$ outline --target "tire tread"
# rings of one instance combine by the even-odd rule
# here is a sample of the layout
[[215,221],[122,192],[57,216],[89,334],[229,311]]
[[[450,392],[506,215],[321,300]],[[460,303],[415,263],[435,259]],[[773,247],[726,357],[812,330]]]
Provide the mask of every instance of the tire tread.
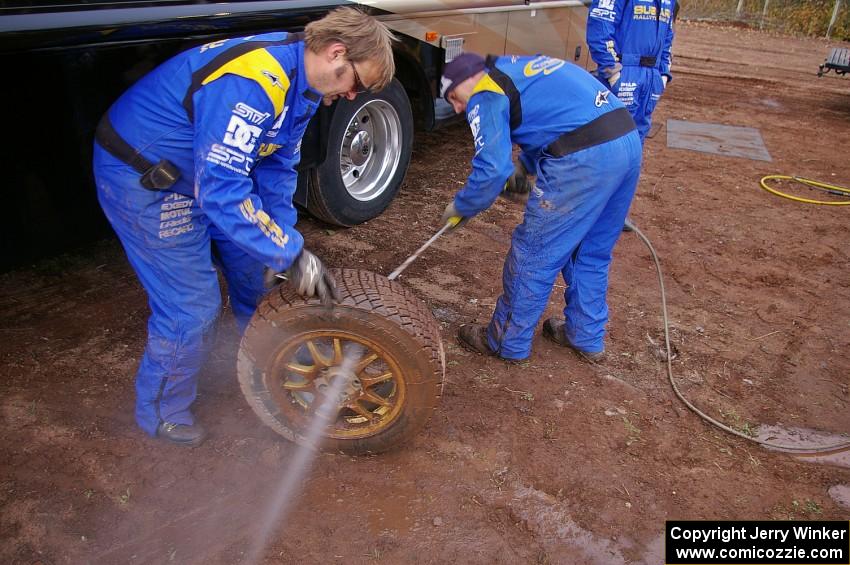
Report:
[[[405,422],[392,426],[381,434],[358,440],[330,440],[331,447],[350,453],[363,453],[384,451],[410,438],[423,427],[438,404],[443,386],[445,362],[438,323],[426,304],[401,284],[369,271],[350,269],[332,269],[342,299],[341,305],[363,311],[390,321],[409,336],[426,355],[430,372],[424,379],[433,384],[436,395],[426,401],[430,409],[427,414],[408,415]],[[239,380],[246,398],[264,422],[281,433],[279,422],[270,421],[274,417],[256,404],[262,401],[255,398],[256,393],[249,384],[252,374],[257,370],[255,356],[252,351],[252,336],[261,335],[264,330],[300,310],[320,306],[317,299],[306,299],[298,295],[286,284],[281,284],[271,290],[260,303],[245,332],[241,346],[238,367]],[[289,434],[282,434],[292,440]]]

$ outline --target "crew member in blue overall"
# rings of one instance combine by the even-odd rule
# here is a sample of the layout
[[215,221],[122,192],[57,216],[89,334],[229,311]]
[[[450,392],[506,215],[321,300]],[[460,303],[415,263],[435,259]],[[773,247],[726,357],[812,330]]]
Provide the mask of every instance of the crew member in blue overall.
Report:
[[641,143],[633,121],[623,104],[585,70],[559,59],[544,56],[528,57],[509,56],[484,58],[472,53],[463,53],[446,66],[442,80],[442,94],[458,113],[465,111],[473,136],[475,153],[467,182],[446,208],[441,221],[460,224],[491,206],[513,173],[512,142],[520,146],[522,163],[538,178],[526,205],[523,222],[515,229],[503,271],[503,291],[489,325],[467,324],[459,330],[460,343],[475,351],[509,360],[521,360],[530,356],[533,333],[546,307],[556,277],[560,273],[566,283],[564,319],[550,318],[543,324],[543,335],[591,360],[603,357],[605,328],[608,318],[606,298],[612,250],[618,238],[635,191],[641,164]]
[[676,0],[592,0],[587,21],[586,37],[592,59],[597,65],[597,77],[615,93],[633,116],[642,141],[650,131],[651,115],[668,83],[672,78],[670,73],[674,12],[678,8]]
[[328,305],[337,297],[333,279],[317,257],[304,248],[303,236],[294,228],[297,216],[293,203],[302,135],[320,103],[342,97],[353,99],[358,92],[385,87],[393,77],[392,35],[384,25],[354,8],[340,8],[307,25],[303,34],[273,33],[215,41],[178,54],[142,78],[116,101],[98,125],[93,162],[99,200],[149,298],[148,341],[136,377],[136,422],[147,433],[182,445],[197,445],[206,437],[203,427],[194,420],[190,408],[196,396],[197,374],[208,352],[221,302],[216,266],[220,268],[227,282],[231,305],[240,329],[245,328],[267,283],[268,273],[286,272],[288,280],[302,296],[317,296]]

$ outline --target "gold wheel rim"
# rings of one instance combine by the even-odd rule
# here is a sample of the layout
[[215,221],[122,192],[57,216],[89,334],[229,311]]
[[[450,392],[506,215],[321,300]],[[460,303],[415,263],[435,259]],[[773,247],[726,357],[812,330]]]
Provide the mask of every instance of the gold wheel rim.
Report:
[[[315,331],[298,335],[282,346],[272,357],[263,375],[265,387],[287,422],[299,433],[305,433],[312,421],[318,417],[317,409],[327,401],[331,409],[323,414],[325,429],[321,436],[336,439],[360,439],[376,435],[388,428],[398,417],[404,405],[406,394],[406,380],[399,364],[386,348],[371,340],[349,332],[339,331]],[[331,391],[337,393],[334,399],[329,399]]]

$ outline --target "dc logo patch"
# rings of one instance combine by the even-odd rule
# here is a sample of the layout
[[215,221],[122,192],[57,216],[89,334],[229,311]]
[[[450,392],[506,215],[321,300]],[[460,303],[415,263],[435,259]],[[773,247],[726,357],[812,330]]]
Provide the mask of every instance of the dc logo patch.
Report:
[[610,91],[606,90],[602,91],[598,91],[596,97],[595,102],[595,106],[600,107],[604,105],[609,103],[608,98]]
[[251,125],[237,115],[232,115],[223,140],[225,144],[238,149],[245,153],[249,154],[253,152],[258,138],[262,132],[262,128]]

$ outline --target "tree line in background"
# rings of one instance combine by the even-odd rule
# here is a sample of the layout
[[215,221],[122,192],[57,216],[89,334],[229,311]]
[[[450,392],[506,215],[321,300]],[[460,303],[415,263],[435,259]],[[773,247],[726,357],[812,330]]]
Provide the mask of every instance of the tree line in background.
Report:
[[737,22],[754,27],[804,35],[824,37],[845,41],[850,40],[850,0],[680,0],[681,9],[680,16],[684,19]]

